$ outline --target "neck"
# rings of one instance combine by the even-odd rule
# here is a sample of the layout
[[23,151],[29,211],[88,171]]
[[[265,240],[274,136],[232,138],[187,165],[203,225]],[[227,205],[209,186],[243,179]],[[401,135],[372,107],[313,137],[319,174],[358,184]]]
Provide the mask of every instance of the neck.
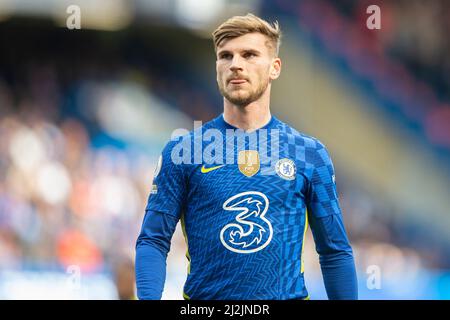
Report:
[[267,89],[261,98],[245,106],[238,106],[231,103],[231,102],[224,98],[224,113],[223,117],[226,122],[233,126],[246,131],[251,131],[256,130],[262,127],[267,124],[270,120],[271,116],[269,105],[270,96]]

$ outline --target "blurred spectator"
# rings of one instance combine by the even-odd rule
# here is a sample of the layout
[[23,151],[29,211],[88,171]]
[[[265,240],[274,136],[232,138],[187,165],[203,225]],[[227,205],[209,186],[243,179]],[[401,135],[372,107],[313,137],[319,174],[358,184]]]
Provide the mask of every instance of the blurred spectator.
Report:
[[117,286],[118,296],[120,300],[132,300],[136,299],[135,281],[134,272],[134,264],[132,260],[124,255],[121,257],[117,257],[114,266],[114,276],[115,282]]

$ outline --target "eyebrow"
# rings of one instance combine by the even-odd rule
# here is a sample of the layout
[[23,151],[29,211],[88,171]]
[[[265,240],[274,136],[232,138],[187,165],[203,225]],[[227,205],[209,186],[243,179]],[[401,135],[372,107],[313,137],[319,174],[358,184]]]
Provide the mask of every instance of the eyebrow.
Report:
[[[242,52],[247,53],[253,53],[259,55],[257,54],[261,54],[261,52],[255,49],[244,49],[240,50],[241,54]],[[227,50],[222,50],[218,51],[217,55],[219,56],[225,54],[231,54],[231,51]]]

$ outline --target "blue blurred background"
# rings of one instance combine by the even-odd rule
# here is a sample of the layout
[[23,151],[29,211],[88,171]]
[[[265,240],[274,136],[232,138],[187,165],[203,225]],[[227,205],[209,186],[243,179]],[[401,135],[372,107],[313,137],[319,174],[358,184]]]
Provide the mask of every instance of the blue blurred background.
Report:
[[[280,54],[283,62],[282,75],[273,85],[271,106],[273,114],[300,130],[321,140],[327,145],[335,164],[337,186],[347,230],[354,249],[361,299],[450,299],[450,37],[450,2],[443,0],[359,0],[301,0],[200,0],[69,0],[0,0],[0,299],[131,299],[135,296],[134,273],[134,246],[141,224],[155,166],[160,152],[175,128],[193,129],[193,120],[207,122],[222,111],[222,99],[216,87],[214,50],[210,34],[222,21],[236,14],[255,13],[271,21],[278,20],[284,33]],[[168,258],[164,299],[182,299],[182,288],[187,272],[186,245],[179,225]],[[327,299],[313,240],[309,230],[305,250],[305,276],[311,299]],[[81,31],[66,28],[67,7],[74,4],[81,8]],[[381,7],[381,30],[369,30],[366,25],[368,5]]]

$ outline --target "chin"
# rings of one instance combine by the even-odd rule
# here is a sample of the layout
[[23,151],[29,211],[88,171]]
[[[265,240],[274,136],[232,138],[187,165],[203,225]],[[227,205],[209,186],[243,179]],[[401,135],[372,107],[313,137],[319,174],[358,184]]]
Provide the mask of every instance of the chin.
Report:
[[249,98],[250,97],[250,93],[248,91],[240,90],[235,90],[230,92],[229,93],[229,97],[233,99],[234,100],[245,100]]
[[248,98],[249,97],[231,97],[231,99],[229,99],[229,101],[238,106],[245,106],[249,104],[250,102]]

